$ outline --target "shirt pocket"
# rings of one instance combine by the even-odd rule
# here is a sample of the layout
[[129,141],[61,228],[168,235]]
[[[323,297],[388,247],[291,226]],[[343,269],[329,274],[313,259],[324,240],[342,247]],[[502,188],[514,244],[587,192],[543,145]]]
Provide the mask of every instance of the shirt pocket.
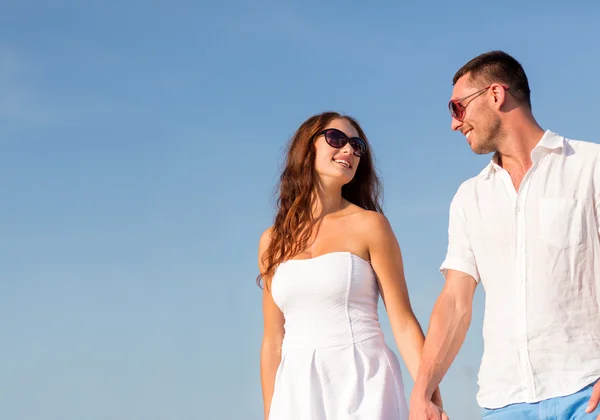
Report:
[[543,241],[554,248],[561,249],[567,249],[577,247],[585,242],[585,215],[583,201],[571,198],[558,198],[542,198],[539,210],[539,220],[540,234]]

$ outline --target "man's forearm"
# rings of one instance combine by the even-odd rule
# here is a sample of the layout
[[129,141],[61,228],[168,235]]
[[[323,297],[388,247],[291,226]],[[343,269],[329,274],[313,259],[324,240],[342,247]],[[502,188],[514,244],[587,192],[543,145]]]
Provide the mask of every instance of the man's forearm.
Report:
[[442,293],[434,306],[423,350],[421,362],[413,390],[413,395],[418,398],[430,399],[458,353],[464,341],[471,320],[472,308],[468,306],[461,307],[450,295]]

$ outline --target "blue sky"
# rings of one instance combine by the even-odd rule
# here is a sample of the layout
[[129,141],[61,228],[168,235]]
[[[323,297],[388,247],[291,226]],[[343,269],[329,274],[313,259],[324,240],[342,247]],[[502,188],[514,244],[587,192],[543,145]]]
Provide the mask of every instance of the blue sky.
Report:
[[[402,247],[413,307],[424,328],[443,280],[437,270],[445,255],[448,205],[459,183],[480,171],[490,156],[474,156],[461,135],[451,132],[447,107],[453,73],[473,55],[500,48],[520,59],[529,75],[534,112],[542,126],[572,138],[599,142],[600,3],[589,1],[505,2],[342,2],[338,1],[120,2],[4,0],[0,5],[0,347],[0,418],[15,420],[109,420],[262,419],[258,358],[262,330],[256,259],[259,234],[272,223],[275,186],[286,141],[306,117],[329,109],[356,116],[369,136],[384,185],[384,208]],[[464,346],[441,387],[451,419],[477,419],[476,376],[482,350],[481,331],[484,294],[478,290],[472,327]],[[395,352],[389,324],[382,308],[381,324]],[[407,391],[413,385],[404,369]]]

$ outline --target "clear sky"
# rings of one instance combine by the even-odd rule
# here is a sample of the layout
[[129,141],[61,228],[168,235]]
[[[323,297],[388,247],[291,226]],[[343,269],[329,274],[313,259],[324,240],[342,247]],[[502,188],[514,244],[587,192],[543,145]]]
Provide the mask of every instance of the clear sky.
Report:
[[[305,117],[330,109],[357,117],[369,137],[384,184],[384,208],[402,247],[413,307],[424,328],[443,281],[438,269],[446,250],[448,205],[460,182],[478,173],[491,156],[474,156],[462,135],[451,132],[447,107],[453,73],[470,58],[488,50],[503,49],[520,60],[529,76],[534,112],[542,126],[571,138],[600,141],[600,24],[600,4],[596,1],[460,1],[399,2],[234,0],[230,1],[56,1],[2,0],[0,10],[0,418],[14,420],[246,420],[262,418],[258,360],[261,335],[260,289],[255,285],[258,237],[273,221],[275,188],[286,142]],[[476,378],[482,348],[481,333],[484,293],[478,290],[471,330],[458,358],[441,385],[446,407],[453,420],[477,419]],[[396,351],[384,309],[380,318],[392,350]],[[413,383],[404,369],[407,392]]]

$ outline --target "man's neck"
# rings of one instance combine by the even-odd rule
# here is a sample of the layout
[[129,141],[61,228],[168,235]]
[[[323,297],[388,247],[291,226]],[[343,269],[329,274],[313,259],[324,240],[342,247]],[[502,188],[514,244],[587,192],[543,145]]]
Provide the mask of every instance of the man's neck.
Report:
[[499,165],[509,172],[521,172],[526,173],[532,165],[531,153],[543,136],[545,132],[537,123],[524,125],[511,130],[507,130],[504,135],[504,140],[498,149],[497,156]]
[[503,144],[498,148],[497,155],[498,164],[507,171],[510,175],[516,190],[518,191],[522,180],[533,164],[531,157],[531,153],[543,136],[545,131],[535,122],[516,125],[513,129],[509,129],[505,132]]

